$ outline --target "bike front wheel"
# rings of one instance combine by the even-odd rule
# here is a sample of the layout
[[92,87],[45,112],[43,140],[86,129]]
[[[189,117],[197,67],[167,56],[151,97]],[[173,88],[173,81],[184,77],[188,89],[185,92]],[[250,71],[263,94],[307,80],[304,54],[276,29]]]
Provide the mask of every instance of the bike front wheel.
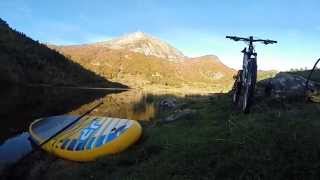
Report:
[[249,85],[245,87],[244,90],[243,98],[242,103],[242,111],[246,113],[248,113],[251,105],[252,104],[253,96],[253,91],[254,87],[253,89],[252,85]]
[[248,64],[248,74],[246,80],[244,84],[242,98],[242,111],[246,113],[248,113],[250,109],[251,104],[252,104],[254,93],[256,81],[256,75],[257,71],[256,68],[256,64],[253,62],[252,62]]

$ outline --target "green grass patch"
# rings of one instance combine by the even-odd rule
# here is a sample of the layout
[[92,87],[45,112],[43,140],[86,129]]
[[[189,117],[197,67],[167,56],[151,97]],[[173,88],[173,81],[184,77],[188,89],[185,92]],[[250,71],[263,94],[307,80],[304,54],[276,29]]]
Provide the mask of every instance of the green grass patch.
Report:
[[197,110],[198,114],[187,119],[166,124],[156,123],[147,124],[144,128],[144,135],[138,143],[121,154],[103,157],[95,162],[85,163],[73,163],[58,159],[48,163],[44,171],[37,172],[37,162],[28,169],[29,175],[22,178],[31,177],[29,172],[33,172],[33,178],[50,179],[138,179],[247,179],[317,179],[320,174],[320,124],[319,120],[320,104],[307,103],[300,99],[290,100],[257,99],[250,114],[244,114],[234,111],[230,105],[231,99],[228,95],[207,96],[176,97],[181,101],[187,104],[188,108]]

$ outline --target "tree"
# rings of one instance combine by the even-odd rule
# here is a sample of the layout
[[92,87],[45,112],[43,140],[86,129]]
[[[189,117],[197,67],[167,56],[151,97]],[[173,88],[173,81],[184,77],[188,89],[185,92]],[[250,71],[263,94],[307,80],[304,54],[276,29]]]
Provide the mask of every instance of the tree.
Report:
[[0,17],[0,25],[4,26],[8,26],[8,23],[2,19]]

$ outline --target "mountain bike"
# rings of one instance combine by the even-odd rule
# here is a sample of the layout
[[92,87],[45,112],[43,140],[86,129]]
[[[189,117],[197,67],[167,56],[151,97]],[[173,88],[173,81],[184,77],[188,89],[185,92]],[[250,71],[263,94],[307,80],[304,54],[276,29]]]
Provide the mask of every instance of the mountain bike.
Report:
[[243,41],[248,44],[248,48],[246,47],[241,51],[243,54],[243,65],[241,70],[239,70],[236,76],[234,76],[235,81],[232,90],[233,94],[232,95],[232,100],[234,105],[241,110],[246,113],[248,112],[253,100],[254,93],[257,77],[257,54],[255,51],[253,44],[255,42],[260,42],[266,45],[270,44],[277,43],[277,41],[269,40],[258,39],[254,39],[252,35],[248,38],[239,37],[235,36],[226,36],[226,38],[236,41]]

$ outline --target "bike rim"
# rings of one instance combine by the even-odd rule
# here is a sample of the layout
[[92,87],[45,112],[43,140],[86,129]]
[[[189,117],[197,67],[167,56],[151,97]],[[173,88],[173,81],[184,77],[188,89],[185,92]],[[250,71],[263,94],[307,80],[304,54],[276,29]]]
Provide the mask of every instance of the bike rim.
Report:
[[247,110],[248,102],[248,95],[249,91],[248,93],[248,88],[246,88],[243,98],[243,105],[242,110],[245,111]]
[[237,100],[237,91],[235,91],[233,95],[233,102],[235,103]]

